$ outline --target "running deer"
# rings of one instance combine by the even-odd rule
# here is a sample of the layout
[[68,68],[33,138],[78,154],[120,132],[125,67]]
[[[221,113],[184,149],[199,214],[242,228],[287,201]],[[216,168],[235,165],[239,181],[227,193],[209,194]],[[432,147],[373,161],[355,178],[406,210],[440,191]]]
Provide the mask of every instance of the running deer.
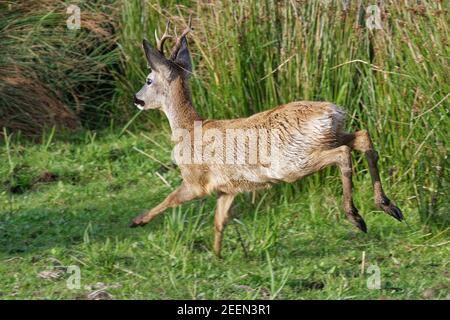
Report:
[[[149,211],[134,218],[131,227],[143,226],[168,208],[174,207],[188,201],[215,193],[217,194],[217,204],[215,212],[215,236],[214,249],[217,256],[221,257],[221,244],[225,225],[228,219],[230,207],[237,193],[270,187],[273,183],[286,182],[291,183],[331,165],[336,165],[340,169],[343,188],[343,207],[349,221],[362,231],[367,232],[366,224],[353,203],[352,196],[352,150],[363,152],[367,158],[374,191],[375,204],[385,212],[400,221],[404,219],[402,213],[386,196],[383,190],[377,165],[378,157],[368,132],[363,130],[352,133],[344,131],[346,113],[333,103],[325,102],[299,101],[291,102],[246,118],[227,120],[207,120],[202,118],[194,108],[188,83],[192,70],[191,59],[186,37],[191,28],[191,18],[181,36],[174,38],[168,34],[169,21],[163,36],[159,39],[155,32],[157,48],[153,48],[145,38],[143,42],[143,48],[151,71],[143,87],[134,97],[134,103],[140,110],[159,109],[167,116],[172,132],[172,140],[175,144],[175,151],[181,144],[188,147],[183,156],[180,152],[174,152],[172,156],[180,169],[183,183],[158,205]],[[211,151],[211,147],[218,154],[226,150],[245,162],[223,161],[223,157],[215,157],[216,161],[199,161],[198,157],[192,161],[191,146],[196,143],[195,132],[199,126],[204,133],[197,147]],[[276,147],[277,165],[261,161],[261,153],[256,151],[263,143]],[[236,146],[235,140],[228,139],[228,131],[238,131],[237,137],[246,136],[245,143]],[[168,59],[164,54],[164,44],[170,37],[176,42]],[[275,142],[264,135],[255,137],[247,133],[260,131],[272,132],[271,136],[278,138]],[[256,153],[258,159],[250,163],[247,159]],[[205,139],[209,132],[215,133]],[[180,143],[180,138],[189,142]],[[250,138],[257,139],[256,145]],[[227,160],[234,159],[227,156]]]

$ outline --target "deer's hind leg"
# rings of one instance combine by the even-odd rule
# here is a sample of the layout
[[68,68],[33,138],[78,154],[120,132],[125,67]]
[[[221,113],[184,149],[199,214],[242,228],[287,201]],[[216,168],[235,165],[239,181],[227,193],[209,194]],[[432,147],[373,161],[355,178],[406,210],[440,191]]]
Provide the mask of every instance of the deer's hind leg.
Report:
[[354,205],[352,195],[352,169],[351,148],[346,145],[344,145],[333,149],[321,151],[318,157],[317,164],[320,169],[333,164],[338,166],[341,172],[341,176],[343,188],[343,205],[346,215],[350,222],[351,222],[363,232],[367,232],[367,228],[363,218],[359,215],[358,211]]
[[401,222],[403,219],[403,215],[400,209],[393,204],[389,198],[385,194],[382,185],[377,164],[378,160],[378,153],[374,148],[369,134],[365,129],[354,133],[345,134],[343,138],[346,145],[355,150],[364,152],[368,162],[374,192],[375,204],[385,212]]

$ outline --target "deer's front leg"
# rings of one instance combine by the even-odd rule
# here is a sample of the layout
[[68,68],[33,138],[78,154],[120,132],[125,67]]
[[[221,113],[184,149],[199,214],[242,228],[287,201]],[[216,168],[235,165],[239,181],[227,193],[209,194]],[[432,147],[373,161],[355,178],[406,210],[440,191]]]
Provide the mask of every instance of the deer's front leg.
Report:
[[224,228],[229,216],[229,210],[232,203],[235,197],[235,194],[218,194],[217,205],[215,215],[215,238],[214,247],[216,255],[219,259],[221,256],[221,246]]
[[184,183],[174,191],[162,202],[148,212],[138,216],[134,218],[132,223],[131,223],[130,227],[142,226],[146,224],[156,216],[161,213],[168,208],[174,207],[179,205],[183,203],[194,199],[202,195],[197,192],[195,192],[194,188],[191,188]]

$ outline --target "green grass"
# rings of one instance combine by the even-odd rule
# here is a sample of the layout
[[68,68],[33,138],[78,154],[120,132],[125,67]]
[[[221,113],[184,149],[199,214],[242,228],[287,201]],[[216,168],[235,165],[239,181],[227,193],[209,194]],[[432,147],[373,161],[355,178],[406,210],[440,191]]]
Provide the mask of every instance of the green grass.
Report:
[[[448,1],[421,1],[420,5],[400,1],[386,3],[382,10],[382,30],[369,30],[365,25],[365,7],[372,1],[352,2],[346,10],[340,1],[276,1],[272,0],[180,1],[100,0],[79,2],[83,27],[77,31],[67,30],[65,8],[69,1],[53,2],[29,1],[22,6],[8,0],[0,5],[0,119],[1,135],[0,157],[0,298],[85,298],[102,283],[111,286],[106,289],[114,298],[422,298],[449,298],[449,146],[449,6]],[[128,229],[131,218],[159,203],[181,180],[176,170],[160,174],[171,188],[156,173],[161,163],[170,163],[169,132],[166,121],[158,112],[138,113],[131,102],[133,94],[143,85],[147,69],[141,46],[143,36],[153,41],[153,30],[163,28],[166,17],[181,30],[188,15],[192,13],[194,31],[188,36],[194,67],[191,83],[194,103],[203,117],[225,119],[245,116],[294,100],[325,100],[337,103],[348,111],[350,130],[368,129],[381,156],[379,164],[386,192],[404,212],[407,221],[401,224],[374,208],[370,180],[364,157],[355,154],[355,202],[370,228],[367,236],[358,232],[345,219],[341,209],[341,186],[338,173],[333,167],[294,184],[276,186],[271,191],[258,192],[252,205],[252,194],[240,194],[233,208],[235,218],[226,231],[222,261],[212,255],[214,196],[167,211],[143,229]],[[58,280],[41,279],[40,271],[65,269],[57,265],[81,267],[81,290],[70,290],[65,286],[70,274],[59,274]],[[381,269],[381,290],[367,290],[368,274],[360,271],[364,252],[366,268],[374,263]],[[77,127],[80,132],[63,135],[60,128]],[[32,135],[35,144],[25,139]]]
[[[123,76],[118,79],[116,99],[123,111],[116,113],[128,120],[135,114],[129,106],[132,96],[141,85],[146,73],[146,63],[139,45],[143,36],[153,39],[152,30],[162,30],[166,17],[180,29],[190,13],[194,18],[194,31],[189,37],[189,46],[194,60],[194,75],[190,78],[194,102],[201,115],[208,118],[233,118],[245,116],[295,100],[319,100],[332,101],[348,110],[350,130],[367,129],[383,154],[380,164],[401,192],[409,194],[419,211],[422,222],[449,226],[449,177],[448,140],[450,88],[448,77],[450,51],[448,17],[449,7],[446,1],[424,1],[422,5],[408,5],[401,1],[387,4],[382,9],[382,30],[369,30],[365,25],[365,7],[371,1],[362,1],[362,8],[354,2],[345,9],[340,1],[330,1],[328,5],[321,1],[263,1],[249,0],[216,2],[186,1],[179,5],[170,0],[144,4],[138,0],[123,3],[118,42],[123,50],[122,65]],[[159,113],[152,113],[146,117],[139,115],[130,129],[159,128],[164,118]],[[285,187],[282,192],[299,193],[299,186]],[[311,179],[306,190],[317,187],[317,179]]]
[[[23,144],[13,140],[1,150],[6,159],[8,154],[12,168],[7,165],[0,167],[4,187],[0,195],[0,298],[5,299],[31,298],[86,299],[98,281],[110,287],[105,289],[113,298],[160,299],[186,298],[191,299],[271,299],[353,299],[386,298],[391,299],[422,298],[423,293],[433,298],[448,298],[449,229],[430,228],[422,223],[413,195],[395,186],[395,181],[384,178],[386,190],[404,211],[407,223],[400,223],[374,208],[369,176],[364,165],[356,165],[355,202],[368,223],[369,234],[360,233],[347,222],[340,207],[341,195],[338,174],[313,176],[300,183],[317,185],[292,197],[281,187],[277,192],[257,192],[255,204],[251,203],[251,194],[240,194],[232,210],[234,218],[226,229],[222,261],[218,260],[212,252],[214,196],[169,210],[144,228],[130,229],[128,225],[134,216],[155,205],[181,180],[175,169],[161,174],[170,184],[170,189],[155,173],[161,166],[135,149],[142,150],[166,163],[170,161],[169,142],[165,130],[159,133],[146,133],[151,139],[129,133],[119,137],[113,133],[77,135],[63,141],[48,140],[42,145]],[[67,289],[66,282],[72,274],[64,273],[56,280],[43,279],[38,276],[39,272],[61,268],[59,264],[66,267],[72,265],[79,266],[81,271],[81,289]],[[365,252],[365,268],[376,264],[381,270],[381,290],[368,290],[366,283],[371,274],[361,273],[362,253]],[[11,192],[6,188],[10,179],[32,181],[26,190]],[[37,181],[42,172],[53,172],[57,178],[45,183]]]

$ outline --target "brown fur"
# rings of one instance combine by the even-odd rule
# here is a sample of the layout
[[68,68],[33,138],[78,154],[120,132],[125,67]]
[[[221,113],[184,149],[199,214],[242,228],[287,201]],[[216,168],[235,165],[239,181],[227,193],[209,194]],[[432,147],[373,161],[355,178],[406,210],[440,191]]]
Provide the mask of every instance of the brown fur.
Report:
[[[361,230],[366,232],[366,225],[352,201],[352,167],[351,150],[363,151],[367,158],[374,189],[375,203],[387,213],[399,220],[403,219],[401,211],[391,203],[384,193],[377,166],[377,154],[367,131],[358,131],[354,133],[344,132],[345,112],[332,103],[325,102],[298,101],[282,105],[270,110],[255,114],[249,117],[229,120],[205,120],[200,117],[193,105],[188,86],[188,74],[168,63],[171,69],[170,78],[159,71],[153,78],[161,83],[155,84],[155,97],[162,101],[161,110],[167,115],[172,131],[185,128],[193,138],[194,123],[200,121],[204,130],[214,129],[222,133],[229,129],[277,129],[281,135],[278,144],[284,165],[274,170],[259,161],[253,164],[232,165],[213,163],[183,164],[175,157],[181,171],[183,183],[160,204],[148,212],[136,217],[131,226],[142,226],[168,208],[176,206],[190,200],[216,193],[218,197],[215,218],[215,242],[214,247],[216,255],[220,256],[223,233],[231,205],[237,193],[269,187],[277,182],[293,182],[331,165],[340,167],[343,189],[343,206],[348,219]],[[249,153],[249,142],[247,141],[244,149],[238,149],[236,153]],[[172,141],[177,142],[176,136],[172,135]],[[203,142],[203,148],[208,145]]]

